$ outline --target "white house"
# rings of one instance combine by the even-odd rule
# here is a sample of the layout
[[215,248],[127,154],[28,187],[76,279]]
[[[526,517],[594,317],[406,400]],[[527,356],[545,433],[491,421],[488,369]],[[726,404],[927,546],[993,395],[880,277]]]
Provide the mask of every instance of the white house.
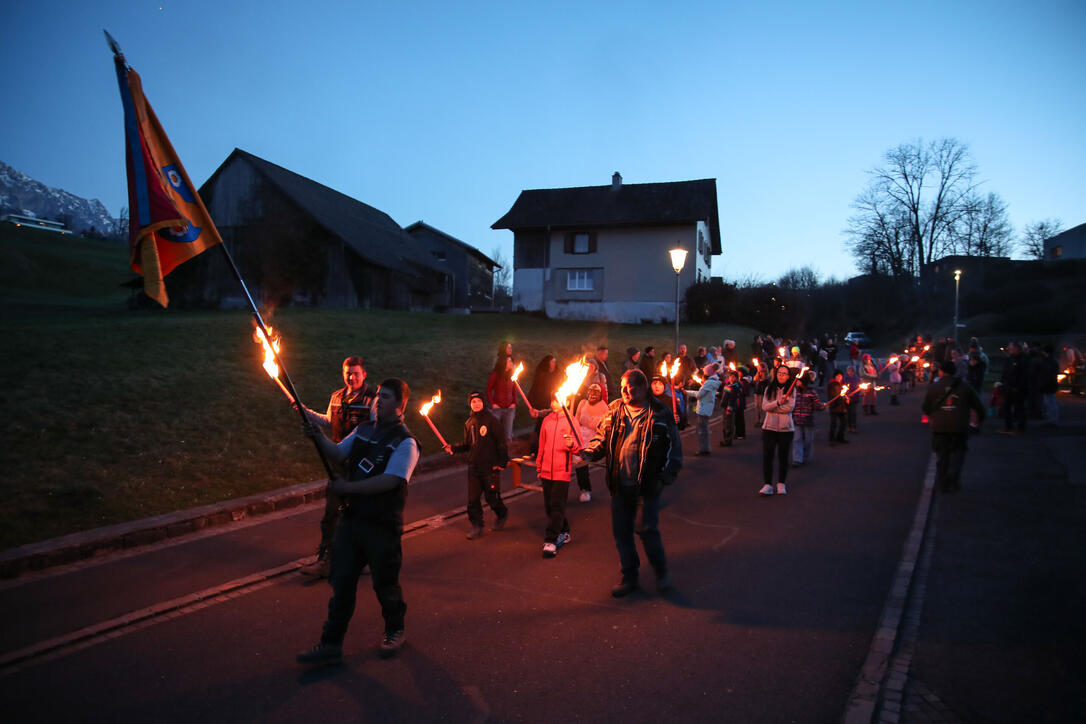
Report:
[[512,229],[514,236],[513,308],[544,312],[551,318],[616,321],[625,323],[671,321],[675,319],[676,276],[667,251],[680,245],[689,252],[678,279],[680,299],[691,284],[710,280],[711,256],[721,254],[721,245],[715,179],[624,185],[620,174],[616,172],[609,186],[523,190],[509,212],[491,226],[495,229]]

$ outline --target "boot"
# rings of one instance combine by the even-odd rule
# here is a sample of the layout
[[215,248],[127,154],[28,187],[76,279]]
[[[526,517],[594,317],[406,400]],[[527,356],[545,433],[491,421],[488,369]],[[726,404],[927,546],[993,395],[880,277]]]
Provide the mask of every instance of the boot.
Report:
[[317,552],[317,558],[314,562],[302,567],[300,571],[303,575],[315,578],[328,578],[330,571],[330,549],[325,546],[320,546]]

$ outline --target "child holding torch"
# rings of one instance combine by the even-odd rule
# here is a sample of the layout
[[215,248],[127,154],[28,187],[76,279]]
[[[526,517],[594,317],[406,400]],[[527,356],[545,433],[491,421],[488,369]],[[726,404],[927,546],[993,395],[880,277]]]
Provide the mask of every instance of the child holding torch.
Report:
[[544,508],[547,519],[542,556],[550,559],[556,556],[559,548],[571,540],[569,521],[565,516],[573,454],[582,447],[577,443],[577,434],[570,425],[560,402],[556,396],[551,396],[550,413],[544,418],[540,432],[539,447],[536,459],[536,469],[543,491]]
[[[763,496],[784,495],[788,492],[785,483],[788,470],[788,459],[794,435],[792,412],[795,406],[796,392],[793,382],[793,372],[789,367],[782,365],[776,369],[761,400],[761,405],[766,414],[762,427],[763,433],[763,479],[764,483],[758,493]],[[775,489],[773,483],[773,458],[777,457],[778,477]]]
[[467,516],[472,527],[466,536],[469,541],[483,536],[483,513],[481,498],[485,495],[486,502],[497,517],[492,530],[499,531],[504,528],[508,515],[508,510],[501,497],[500,472],[508,462],[508,450],[503,428],[495,416],[486,408],[483,396],[480,392],[471,392],[468,399],[471,412],[465,426],[463,442],[455,445],[445,445],[445,450],[451,455],[458,452],[468,452],[468,491]]
[[829,443],[832,447],[835,443],[848,443],[844,436],[846,428],[846,419],[849,405],[848,390],[843,381],[843,373],[836,369],[827,385],[827,402],[830,414]]

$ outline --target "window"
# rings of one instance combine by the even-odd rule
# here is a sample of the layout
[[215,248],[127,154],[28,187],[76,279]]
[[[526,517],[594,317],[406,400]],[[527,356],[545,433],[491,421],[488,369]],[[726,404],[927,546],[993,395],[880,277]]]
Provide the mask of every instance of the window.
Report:
[[594,288],[592,270],[584,269],[579,270],[571,269],[567,275],[567,291],[592,291]]
[[432,253],[434,257],[441,261],[447,261],[447,256],[445,251],[433,251]]
[[565,234],[564,243],[564,252],[568,254],[588,254],[597,252],[597,245],[596,234],[592,232],[569,232]]
[[1062,257],[1062,246],[1055,246],[1051,248],[1051,253],[1053,257]]

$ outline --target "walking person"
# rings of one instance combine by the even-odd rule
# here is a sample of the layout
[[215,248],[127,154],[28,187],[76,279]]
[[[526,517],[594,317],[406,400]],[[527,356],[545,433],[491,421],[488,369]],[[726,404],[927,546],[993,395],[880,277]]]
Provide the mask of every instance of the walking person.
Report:
[[419,456],[418,443],[402,421],[409,394],[408,385],[400,379],[390,378],[381,382],[377,390],[374,420],[360,425],[337,445],[326,438],[315,425],[309,423],[303,428],[306,435],[315,440],[326,458],[335,465],[346,465],[346,479],[336,477],[329,485],[343,499],[344,511],[334,537],[330,577],[332,593],[319,644],[295,657],[300,664],[327,665],[342,663],[342,643],[355,608],[358,580],[365,565],[371,567],[373,588],[380,604],[385,627],[379,653],[384,658],[394,655],[404,643],[405,604],[399,581],[402,558],[403,513],[408,485]]
[[1002,386],[1004,427],[1000,432],[1004,434],[1023,434],[1026,429],[1026,408],[1029,387],[1028,362],[1019,343],[1012,342],[1007,345],[1008,355],[1005,359],[1001,378]]
[[698,445],[697,456],[710,456],[710,434],[709,425],[711,418],[714,413],[716,400],[720,387],[720,382],[717,376],[717,364],[711,364],[705,370],[706,378],[696,393],[696,414],[697,420],[696,425]]
[[795,407],[792,414],[794,429],[794,433],[792,456],[794,467],[805,465],[812,461],[815,432],[814,412],[824,410],[826,406],[819,398],[815,389],[816,372],[809,370],[796,379],[796,390]]
[[863,353],[860,373],[861,383],[867,384],[862,393],[862,401],[864,413],[868,415],[878,415],[876,408],[877,384],[879,373],[877,365],[870,354]]
[[468,480],[468,499],[466,509],[471,528],[466,536],[469,541],[482,537],[484,520],[481,500],[484,495],[489,507],[497,516],[492,530],[499,531],[504,528],[508,515],[508,510],[501,497],[500,472],[508,462],[508,446],[502,427],[495,416],[486,408],[482,393],[471,392],[468,401],[471,412],[465,426],[463,442],[455,445],[446,445],[444,449],[451,455],[460,452],[468,452],[467,476]]
[[895,406],[900,406],[899,395],[904,393],[901,371],[901,358],[896,356],[891,359],[887,366],[888,377],[891,394],[890,405]]
[[970,428],[970,415],[975,412],[979,423],[985,419],[986,412],[980,398],[972,387],[958,376],[955,363],[951,361],[944,361],[938,366],[939,376],[929,387],[922,404],[923,413],[929,416],[932,434],[932,447],[936,457],[935,486],[940,493],[951,493],[960,490],[961,472],[967,448],[967,439]]
[[[579,402],[574,418],[580,429],[581,442],[591,439],[594,435],[599,422],[608,409],[608,403],[603,399],[601,384],[593,384],[588,387],[587,397]],[[590,502],[592,498],[589,465],[583,462],[574,468],[578,486],[580,492],[579,501],[583,503]]]
[[848,433],[857,433],[858,418],[857,409],[860,406],[852,399],[856,391],[860,389],[861,380],[855,373],[855,368],[849,364],[842,379],[847,392],[849,403],[846,408]]
[[849,403],[847,395],[847,389],[843,381],[843,373],[836,369],[827,385],[827,403],[830,415],[829,438],[830,446],[840,443],[849,443],[845,437],[847,410]]
[[738,380],[738,373],[734,371],[725,369],[721,373],[727,381],[720,387],[720,398],[723,416],[722,423],[722,438],[719,444],[723,447],[731,447],[736,436],[736,417],[740,413],[741,387]]
[[662,592],[670,590],[672,583],[658,523],[661,491],[674,481],[682,466],[681,441],[670,410],[650,396],[647,378],[638,370],[630,370],[620,380],[620,398],[611,403],[594,436],[580,453],[583,458],[590,461],[606,459],[606,481],[611,497],[612,532],[619,555],[622,579],[610,592],[618,599],[638,590],[640,561],[634,541],[635,531],[640,538],[643,549],[655,572],[657,589]]
[[544,533],[543,558],[554,558],[559,549],[571,540],[570,529],[566,511],[573,453],[579,450],[574,432],[564,414],[560,402],[552,396],[549,414],[544,418],[540,433],[539,448],[536,460],[537,475],[543,489],[543,500],[547,522]]
[[[359,356],[350,356],[343,361],[342,368],[344,387],[332,393],[326,413],[322,414],[303,406],[307,420],[322,430],[327,430],[333,443],[339,443],[361,423],[371,421],[376,395],[366,384],[366,372],[363,359]],[[342,498],[328,486],[325,498],[325,507],[320,524],[320,537],[316,560],[299,570],[304,575],[317,578],[327,578],[329,574],[332,543],[339,520]]]
[[[762,426],[763,434],[763,479],[764,483],[758,493],[764,496],[787,494],[786,483],[788,468],[788,459],[794,435],[792,412],[795,408],[796,392],[792,384],[793,372],[787,366],[783,365],[776,369],[773,379],[769,382],[760,404],[767,414]],[[776,487],[772,484],[774,456],[776,457],[778,473]]]
[[499,421],[504,431],[507,440],[511,440],[516,409],[516,398],[515,385],[512,379],[513,364],[512,357],[508,355],[499,354],[486,384],[486,396],[493,414]]

